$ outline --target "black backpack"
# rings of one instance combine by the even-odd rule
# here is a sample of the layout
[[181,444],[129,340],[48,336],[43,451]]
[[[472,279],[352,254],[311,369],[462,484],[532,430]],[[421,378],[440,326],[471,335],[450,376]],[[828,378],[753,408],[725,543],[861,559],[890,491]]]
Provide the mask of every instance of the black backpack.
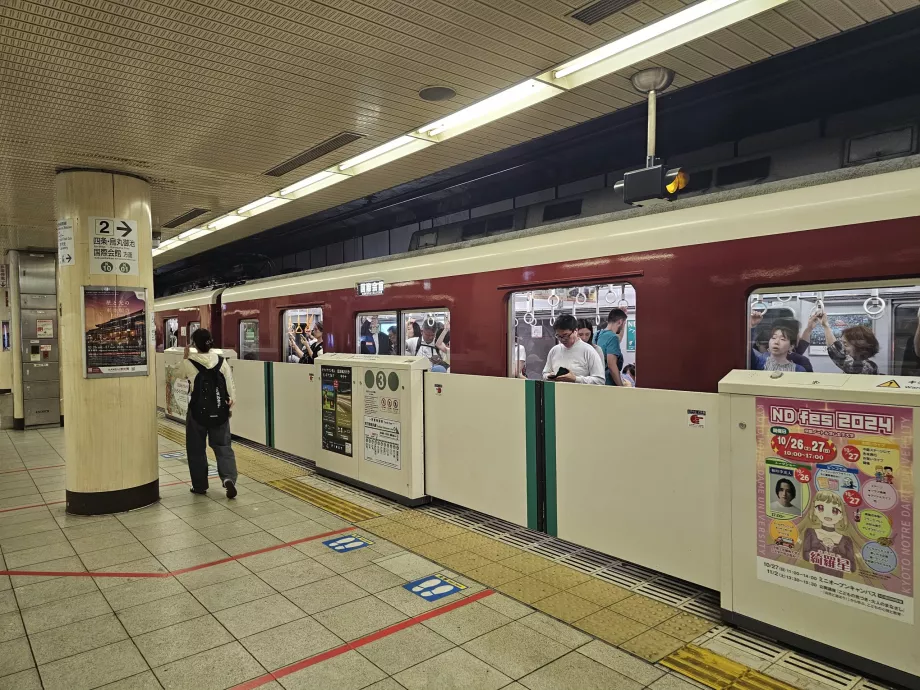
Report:
[[210,428],[216,428],[226,423],[229,418],[230,405],[229,396],[225,378],[220,370],[225,359],[219,356],[217,364],[214,368],[208,369],[198,362],[189,359],[199,372],[196,377],[190,403],[190,408],[193,419],[203,426]]

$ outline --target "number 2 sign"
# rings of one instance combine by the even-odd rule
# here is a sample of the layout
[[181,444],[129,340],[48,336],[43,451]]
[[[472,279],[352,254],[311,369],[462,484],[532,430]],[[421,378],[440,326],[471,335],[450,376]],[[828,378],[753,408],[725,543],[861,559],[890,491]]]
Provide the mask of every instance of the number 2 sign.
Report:
[[90,246],[90,273],[114,275],[138,275],[138,224],[135,220],[93,217],[90,221],[93,236]]

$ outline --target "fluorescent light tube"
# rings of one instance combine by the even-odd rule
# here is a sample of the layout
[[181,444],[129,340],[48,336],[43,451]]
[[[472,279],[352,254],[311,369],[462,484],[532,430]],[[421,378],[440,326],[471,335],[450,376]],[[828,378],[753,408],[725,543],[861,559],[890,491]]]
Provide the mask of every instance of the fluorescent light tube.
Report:
[[498,119],[564,92],[555,86],[534,79],[530,79],[427,125],[417,130],[415,134],[442,141]]
[[251,217],[262,213],[287,203],[291,200],[275,196],[267,196],[244,206],[237,210],[235,214]]
[[252,210],[276,200],[277,197],[270,196],[266,196],[237,209],[236,214],[243,215]]
[[780,5],[788,0],[703,0],[697,3],[604,45],[541,75],[539,79],[570,89],[650,58]]
[[380,166],[424,148],[433,144],[434,142],[408,135],[404,135],[345,161],[338,166],[339,171],[348,171],[348,175],[355,175]]
[[245,217],[231,213],[216,219],[207,225],[207,228],[213,230],[219,230],[241,221],[245,219]]
[[190,241],[212,233],[213,231],[206,228],[193,228],[178,235],[178,239],[184,241]]
[[344,180],[348,179],[349,176],[330,171],[322,171],[320,172],[294,183],[280,190],[278,194],[283,197],[289,199],[297,199],[320,190]]

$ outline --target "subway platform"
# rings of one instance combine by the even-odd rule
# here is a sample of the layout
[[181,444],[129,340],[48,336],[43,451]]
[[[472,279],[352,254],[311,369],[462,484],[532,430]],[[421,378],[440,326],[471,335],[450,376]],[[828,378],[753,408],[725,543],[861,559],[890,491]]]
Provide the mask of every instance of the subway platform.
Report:
[[0,433],[0,690],[180,689],[319,688],[326,690],[390,690],[527,688],[531,690],[693,690],[700,688],[751,690],[880,690],[887,687],[763,639],[718,624],[717,594],[489,517],[446,504],[411,510],[318,476],[310,470],[238,444],[239,497],[227,501],[215,476],[208,496],[190,494],[181,426],[159,423],[160,503],[140,510],[110,516],[78,517],[64,513],[63,429]]

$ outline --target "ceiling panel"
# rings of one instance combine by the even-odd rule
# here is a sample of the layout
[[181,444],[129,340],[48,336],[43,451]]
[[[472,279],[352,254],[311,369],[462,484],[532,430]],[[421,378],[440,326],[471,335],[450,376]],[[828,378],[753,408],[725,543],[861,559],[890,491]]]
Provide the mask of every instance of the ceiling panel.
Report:
[[[199,224],[431,121],[684,7],[684,0],[643,0],[589,27],[567,15],[589,2],[572,0],[163,0],[140,3],[105,0],[4,0],[0,10],[0,246],[36,246],[54,241],[53,174],[64,167],[106,168],[141,175],[153,184],[154,228],[196,206],[212,210]],[[241,223],[156,258],[158,265],[586,121],[642,101],[628,80],[637,67],[661,65],[675,69],[677,89],[916,6],[920,0],[794,0],[785,5],[496,122]],[[264,176],[266,170],[343,131],[356,131],[364,138],[278,178]],[[419,88],[446,84],[458,93],[450,102],[428,103],[417,97]],[[163,232],[169,238],[194,224]]]

